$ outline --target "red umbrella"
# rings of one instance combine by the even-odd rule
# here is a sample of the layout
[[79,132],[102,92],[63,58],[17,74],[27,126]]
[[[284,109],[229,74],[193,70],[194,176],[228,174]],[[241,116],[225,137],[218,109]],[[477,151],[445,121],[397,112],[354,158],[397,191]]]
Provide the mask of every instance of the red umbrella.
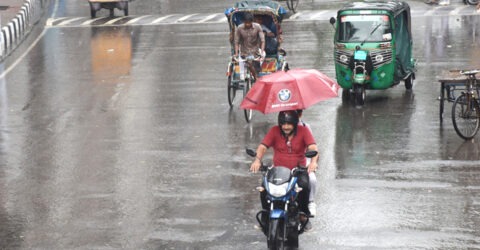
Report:
[[264,76],[258,79],[242,101],[240,107],[244,109],[252,109],[257,110],[265,114],[287,110],[305,109],[318,102],[338,96],[338,91],[340,87],[335,81],[319,71],[312,69],[294,69],[287,71],[278,71],[272,74]]

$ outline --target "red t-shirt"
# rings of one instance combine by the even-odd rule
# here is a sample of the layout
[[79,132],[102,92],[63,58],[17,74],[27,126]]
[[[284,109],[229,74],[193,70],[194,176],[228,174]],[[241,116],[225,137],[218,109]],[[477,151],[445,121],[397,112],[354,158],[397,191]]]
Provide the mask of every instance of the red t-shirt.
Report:
[[307,127],[301,126],[297,126],[297,134],[293,136],[289,146],[286,138],[282,136],[280,126],[273,126],[270,130],[265,137],[261,143],[268,148],[273,147],[274,150],[273,163],[274,166],[282,166],[287,167],[291,169],[299,165],[304,166],[306,165],[306,160],[305,153],[309,145],[316,144],[312,134]]

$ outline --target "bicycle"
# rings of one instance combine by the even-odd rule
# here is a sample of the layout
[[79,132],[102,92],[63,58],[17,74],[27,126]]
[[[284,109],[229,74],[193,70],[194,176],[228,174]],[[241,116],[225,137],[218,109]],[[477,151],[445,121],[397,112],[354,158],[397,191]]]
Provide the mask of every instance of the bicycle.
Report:
[[[252,55],[250,55],[244,58],[240,56],[238,58],[232,57],[232,62],[229,64],[227,73],[228,77],[227,84],[228,98],[228,102],[231,108],[233,106],[236,95],[236,90],[242,90],[244,99],[248,92],[251,88],[255,80],[254,75],[250,70],[251,67],[253,67],[253,62],[262,60],[262,56],[255,57]],[[253,110],[249,109],[245,109],[244,112],[245,118],[247,122],[251,122],[253,115]]]
[[460,71],[460,74],[467,76],[466,83],[466,91],[461,93],[455,100],[452,107],[452,120],[454,128],[457,134],[462,138],[466,140],[472,139],[476,134],[480,127],[480,108],[478,98],[479,94],[479,90],[477,84],[477,80],[475,75],[480,72],[480,70],[476,69],[474,70]]

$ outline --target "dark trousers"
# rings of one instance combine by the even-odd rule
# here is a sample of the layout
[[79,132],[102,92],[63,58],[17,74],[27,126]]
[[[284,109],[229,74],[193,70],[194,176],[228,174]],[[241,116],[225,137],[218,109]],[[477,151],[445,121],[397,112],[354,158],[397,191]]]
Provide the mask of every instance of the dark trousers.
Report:
[[[298,195],[297,200],[299,207],[299,211],[301,211],[308,215],[310,215],[308,208],[309,197],[310,193],[309,182],[308,172],[307,171],[303,171],[298,173],[297,178],[298,176],[297,183],[302,189],[302,190]],[[265,192],[260,192],[260,196],[262,207],[265,210],[269,210],[270,208],[266,198],[267,194],[266,190]]]

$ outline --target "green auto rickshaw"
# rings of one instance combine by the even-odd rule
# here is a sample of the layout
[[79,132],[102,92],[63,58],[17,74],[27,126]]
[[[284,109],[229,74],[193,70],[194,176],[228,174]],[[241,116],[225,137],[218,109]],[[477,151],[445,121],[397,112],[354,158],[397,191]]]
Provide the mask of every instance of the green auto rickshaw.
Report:
[[415,78],[415,61],[412,57],[412,40],[410,7],[406,2],[398,1],[367,1],[363,2],[355,2],[347,4],[337,12],[337,19],[331,17],[330,22],[335,27],[334,48],[335,67],[337,81],[343,89],[342,100],[346,101],[354,97],[356,105],[363,105],[366,97],[366,89],[388,89],[404,80],[406,89],[411,89]]

